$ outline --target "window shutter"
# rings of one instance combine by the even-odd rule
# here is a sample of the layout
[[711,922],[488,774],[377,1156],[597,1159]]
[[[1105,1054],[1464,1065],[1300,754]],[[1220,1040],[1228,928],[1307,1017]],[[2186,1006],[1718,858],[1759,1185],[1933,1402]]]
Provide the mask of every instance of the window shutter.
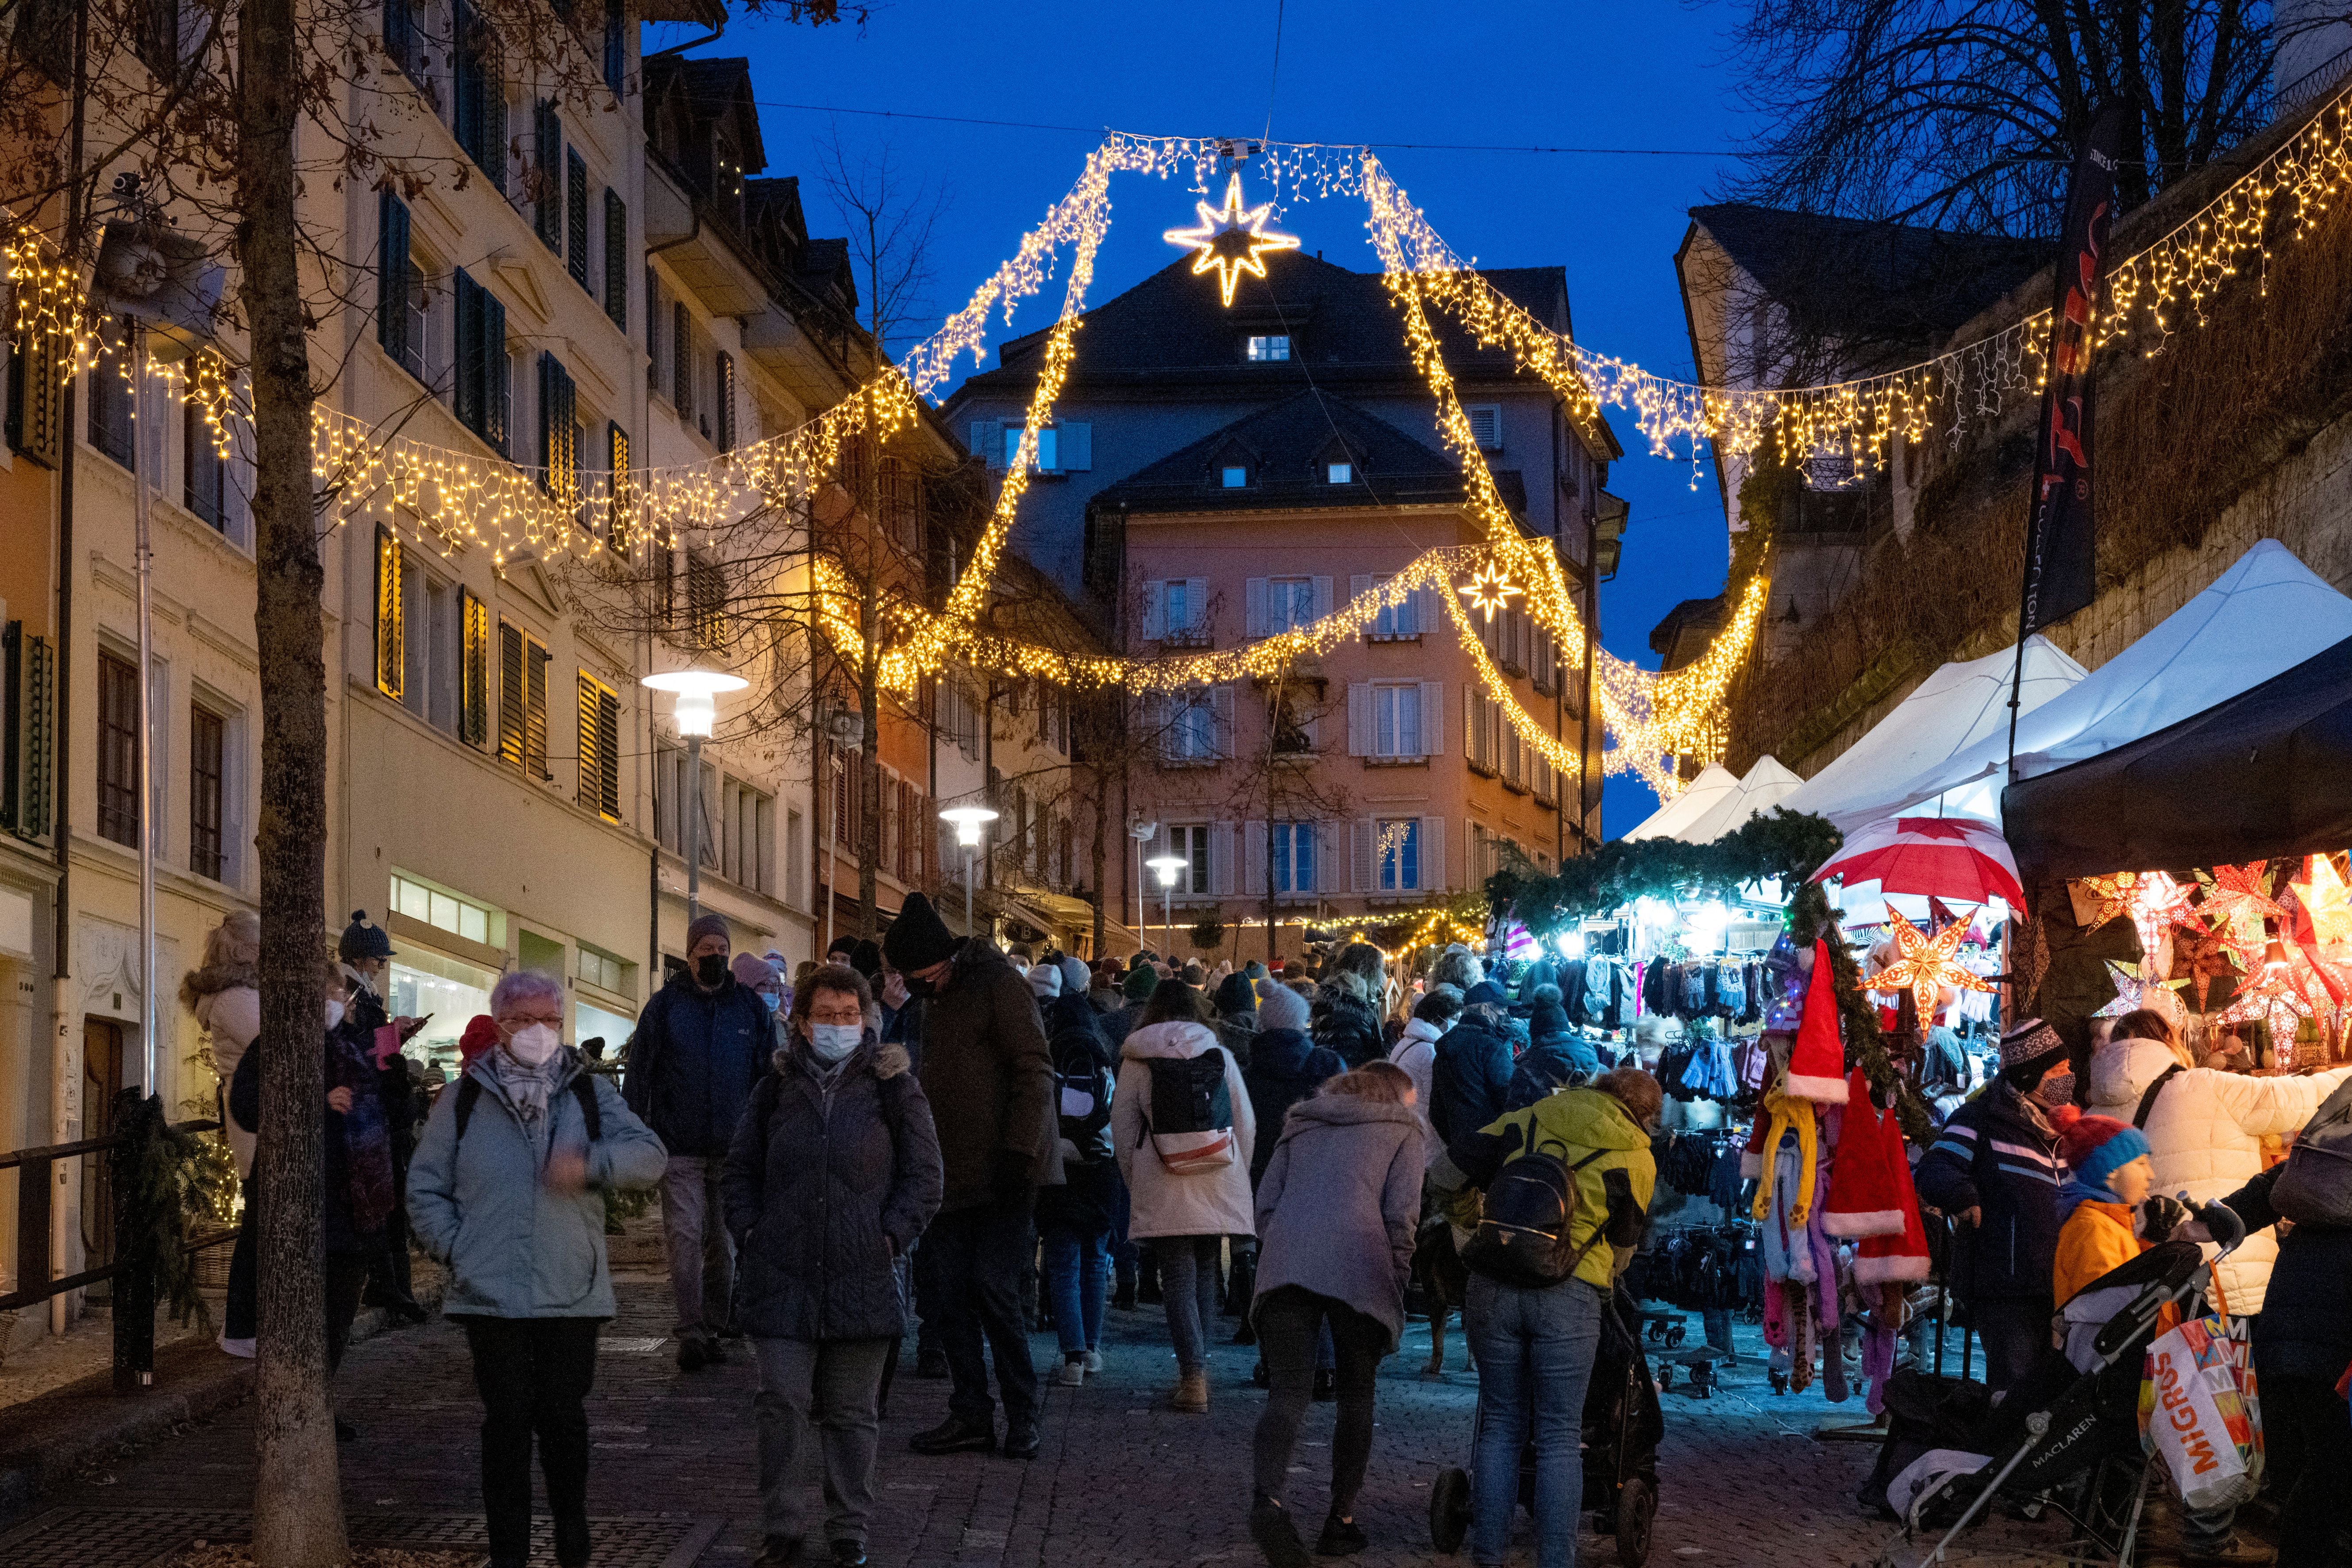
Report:
[[377,304],[377,333],[380,344],[395,361],[404,361],[407,351],[408,302],[406,299],[410,253],[410,214],[405,205],[388,189],[381,193]]
[[414,14],[409,0],[384,0],[382,17],[384,47],[387,54],[404,72],[413,70],[415,58],[415,32]]
[[599,750],[601,732],[598,725],[600,684],[583,671],[577,676],[577,797],[582,805],[599,810],[601,797],[598,783],[601,772]]
[[625,512],[632,500],[630,487],[631,445],[627,432],[615,422],[608,422],[606,459],[609,504],[607,525],[608,542],[616,552],[626,552],[635,548]]
[[58,358],[58,335],[46,330],[13,334],[9,367],[8,440],[15,450],[52,469],[62,461],[64,429],[62,405],[65,380]]
[[506,96],[502,43],[493,32],[484,26],[478,51],[483,133],[482,155],[478,161],[493,190],[504,197],[508,188],[507,155],[509,138],[508,101]]
[[625,84],[625,36],[626,18],[625,0],[605,0],[603,42],[603,76],[606,84],[617,97],[624,94]]
[[484,292],[462,268],[453,273],[457,348],[457,374],[454,391],[454,410],[459,422],[479,434],[485,426],[487,373],[483,363]]
[[499,622],[500,672],[501,688],[499,721],[499,749],[501,761],[519,769],[523,767],[524,749],[525,646],[522,632],[511,623]]
[[718,448],[723,452],[731,451],[736,444],[735,405],[736,374],[734,362],[730,353],[721,352],[715,355],[715,421]]
[[665,363],[662,338],[667,309],[666,292],[653,266],[648,262],[645,268],[645,345],[647,355],[646,382],[648,392],[661,392]]
[[1465,760],[1475,766],[1481,762],[1481,721],[1479,712],[1480,694],[1475,683],[1465,683]]
[[1425,816],[1420,819],[1418,858],[1419,889],[1425,890],[1443,890],[1446,889],[1444,820],[1442,816]]
[[1214,728],[1214,754],[1218,759],[1230,760],[1236,754],[1234,691],[1232,685],[1220,685],[1213,689],[1212,695],[1212,706]]
[[578,461],[576,426],[576,390],[572,376],[553,353],[543,351],[540,357],[540,486],[546,493],[560,500],[572,499]]
[[1333,592],[1335,581],[1330,575],[1318,575],[1313,578],[1313,614],[1318,619],[1329,616],[1334,608]]
[[486,381],[486,417],[485,438],[503,455],[510,450],[510,392],[509,358],[506,344],[506,312],[502,302],[486,289],[482,292],[484,344],[483,365]]
[[604,310],[616,327],[625,332],[628,327],[628,281],[631,270],[626,205],[619,193],[608,187],[604,194]]
[[1239,892],[1253,899],[1265,897],[1269,878],[1267,834],[1268,824],[1261,819],[1243,823],[1244,879]]
[[1267,636],[1267,598],[1268,580],[1264,577],[1252,577],[1245,580],[1245,637],[1254,639]]
[[1140,710],[1144,736],[1158,758],[1164,762],[1172,754],[1171,738],[1169,734],[1169,710],[1166,696],[1158,693],[1147,694],[1141,700]]
[[1234,892],[1234,824],[1229,820],[1212,824],[1210,834],[1211,890],[1213,896],[1231,896]]
[[1072,423],[1063,422],[1055,426],[1059,433],[1057,458],[1060,468],[1066,471],[1089,471],[1091,468],[1091,425],[1086,422]]
[[1208,605],[1210,585],[1208,578],[1187,578],[1188,623],[1181,630],[1192,633],[1205,633],[1211,628]]
[[404,640],[402,552],[390,529],[379,523],[376,531],[375,572],[376,603],[375,626],[375,680],[380,692],[396,700],[404,695]]
[[527,776],[540,780],[550,779],[547,764],[548,703],[547,669],[551,658],[545,647],[527,639],[524,669],[526,686],[524,697],[525,730],[523,740]]
[[1374,689],[1370,683],[1351,682],[1348,688],[1348,740],[1349,755],[1360,757],[1372,756],[1375,751]]
[[[1353,574],[1349,579],[1349,596],[1351,603],[1360,601],[1373,590],[1375,584],[1374,575],[1368,574]],[[1366,621],[1362,628],[1365,635],[1374,635],[1378,632],[1377,616]]]
[[1377,840],[1378,826],[1372,818],[1356,818],[1349,823],[1351,841],[1351,889],[1357,892],[1370,892],[1375,887],[1373,854]]
[[683,301],[674,301],[672,309],[671,343],[672,363],[672,401],[681,419],[690,417],[694,408],[693,349],[694,330],[690,311]]
[[561,158],[562,141],[559,110],[553,100],[540,100],[533,108],[533,163],[537,185],[534,211],[534,230],[550,249],[562,254],[564,237],[562,170]]
[[1425,680],[1420,683],[1421,720],[1421,737],[1424,755],[1439,758],[1444,754],[1443,743],[1444,730],[1443,701],[1444,682]]
[[1142,637],[1146,640],[1162,640],[1166,636],[1164,582],[1151,581],[1145,584],[1145,605],[1143,615]]
[[584,289],[589,288],[589,184],[587,168],[576,149],[567,148],[565,159],[565,205],[568,268],[574,280]]
[[1343,861],[1341,840],[1347,827],[1344,822],[1328,821],[1314,825],[1317,840],[1316,874],[1316,892],[1328,893],[1339,890],[1339,868]]
[[488,615],[486,604],[468,590],[461,588],[460,733],[466,742],[478,747],[485,743],[488,731]]
[[484,161],[479,150],[483,126],[483,106],[481,97],[482,64],[473,33],[477,24],[468,0],[455,0],[452,33],[453,108],[453,132],[461,148],[479,164]]

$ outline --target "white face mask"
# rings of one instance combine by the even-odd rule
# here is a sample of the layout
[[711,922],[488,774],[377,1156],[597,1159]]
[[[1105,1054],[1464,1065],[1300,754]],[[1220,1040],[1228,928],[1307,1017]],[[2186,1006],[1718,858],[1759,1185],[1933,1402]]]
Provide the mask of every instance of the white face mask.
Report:
[[338,1026],[344,1015],[346,1005],[341,1001],[329,1000],[325,1004],[326,1026],[331,1030]]
[[811,1026],[809,1042],[813,1054],[820,1060],[828,1064],[839,1062],[862,1045],[864,1029],[862,1025],[840,1025],[817,1023]]
[[533,1024],[517,1031],[507,1044],[509,1051],[525,1065],[535,1068],[544,1064],[561,1046],[560,1035],[554,1027],[544,1024]]

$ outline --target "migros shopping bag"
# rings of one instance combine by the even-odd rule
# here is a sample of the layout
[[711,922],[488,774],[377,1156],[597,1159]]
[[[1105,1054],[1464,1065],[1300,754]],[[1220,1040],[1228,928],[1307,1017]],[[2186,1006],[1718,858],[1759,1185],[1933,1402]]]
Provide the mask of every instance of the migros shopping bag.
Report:
[[2147,1351],[2138,1408],[2144,1449],[2160,1456],[2185,1507],[2199,1511],[2231,1506],[2251,1500],[2260,1487],[2264,1459],[2256,1383],[2242,1324],[2217,1316],[2192,1320],[2158,1336]]

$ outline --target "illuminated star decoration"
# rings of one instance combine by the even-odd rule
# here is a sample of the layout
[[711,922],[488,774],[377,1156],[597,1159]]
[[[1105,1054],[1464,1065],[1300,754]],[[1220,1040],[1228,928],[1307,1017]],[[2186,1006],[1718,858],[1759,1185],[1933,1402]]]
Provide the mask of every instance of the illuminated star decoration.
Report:
[[2266,944],[2263,920],[2282,915],[2280,906],[2270,897],[2266,861],[2259,860],[2241,866],[2216,866],[2209,877],[2200,872],[2200,879],[2205,889],[2200,911],[2210,920],[2242,968],[2252,973],[2263,964]]
[[1936,1016],[1938,994],[1943,986],[1984,992],[1995,990],[1994,984],[1958,963],[1954,956],[1968,928],[1956,922],[1933,937],[1927,936],[1900,913],[1892,910],[1891,932],[1898,956],[1867,982],[1867,988],[1884,994],[1912,990],[1923,1025]]
[[2125,872],[2105,876],[2093,876],[2081,879],[2081,885],[2096,899],[2096,910],[2084,931],[2095,931],[2110,921],[2131,913],[2141,879],[2137,873]]
[[2186,1012],[2177,994],[2176,986],[2187,983],[2144,977],[2141,964],[2109,961],[2105,964],[2117,994],[2114,999],[2093,1014],[2093,1017],[2118,1017],[2144,1008],[2158,1012],[2177,1026],[2187,1025]]
[[2323,945],[2352,940],[2352,892],[2336,871],[2330,857],[2312,856],[2307,880],[2291,884],[2310,918],[2315,938]]
[[1270,251],[1295,249],[1301,244],[1297,237],[1264,229],[1274,206],[1271,202],[1244,211],[1242,202],[1241,176],[1236,171],[1229,180],[1222,211],[1211,207],[1205,200],[1195,204],[1201,221],[1197,228],[1164,230],[1163,238],[1171,245],[1198,248],[1192,270],[1196,277],[1214,268],[1219,270],[1223,305],[1230,309],[1240,275],[1245,271],[1264,279],[1267,275],[1262,256]]
[[1523,590],[1510,583],[1493,563],[1488,563],[1470,583],[1460,585],[1458,591],[1469,599],[1473,608],[1483,611],[1486,620],[1491,622],[1498,610],[1507,609],[1510,599],[1523,595]]

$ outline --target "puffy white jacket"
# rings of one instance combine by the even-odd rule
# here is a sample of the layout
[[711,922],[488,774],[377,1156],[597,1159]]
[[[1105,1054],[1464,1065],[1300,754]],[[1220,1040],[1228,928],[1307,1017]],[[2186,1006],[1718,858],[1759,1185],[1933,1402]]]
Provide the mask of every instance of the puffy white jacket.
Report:
[[1228,1165],[1209,1170],[1171,1173],[1151,1147],[1146,1128],[1151,1115],[1151,1073],[1147,1064],[1152,1058],[1188,1058],[1221,1046],[1216,1036],[1206,1025],[1170,1021],[1137,1029],[1126,1037],[1112,1104],[1112,1127],[1117,1161],[1131,1194],[1129,1236],[1138,1238],[1191,1236],[1255,1236],[1255,1208],[1250,1174],[1255,1129],[1254,1112],[1242,1075],[1230,1051],[1224,1052],[1224,1079],[1231,1104],[1236,1158]]
[[[2239,1188],[2262,1171],[2261,1140],[2265,1136],[2283,1137],[2302,1128],[2323,1100],[2352,1073],[2351,1067],[2307,1076],[2261,1078],[2207,1068],[2188,1069],[2175,1076],[2160,1092],[2144,1131],[2150,1145],[2156,1191],[2169,1196],[2185,1190],[2195,1202],[2217,1201]],[[2157,1041],[2113,1041],[2095,1053],[2091,1065],[2090,1111],[2130,1122],[2148,1085],[2177,1062],[2169,1049]],[[2233,1255],[2216,1268],[2231,1313],[2260,1313],[2277,1247],[2275,1232],[2268,1227],[2252,1234]]]
[[[215,1069],[224,1087],[233,1080],[239,1062],[260,1031],[259,992],[251,986],[239,985],[205,994],[194,1003],[194,1015],[207,1032]],[[250,1175],[257,1144],[257,1133],[244,1128],[227,1110],[224,1094],[223,1116],[225,1128],[241,1181]]]

